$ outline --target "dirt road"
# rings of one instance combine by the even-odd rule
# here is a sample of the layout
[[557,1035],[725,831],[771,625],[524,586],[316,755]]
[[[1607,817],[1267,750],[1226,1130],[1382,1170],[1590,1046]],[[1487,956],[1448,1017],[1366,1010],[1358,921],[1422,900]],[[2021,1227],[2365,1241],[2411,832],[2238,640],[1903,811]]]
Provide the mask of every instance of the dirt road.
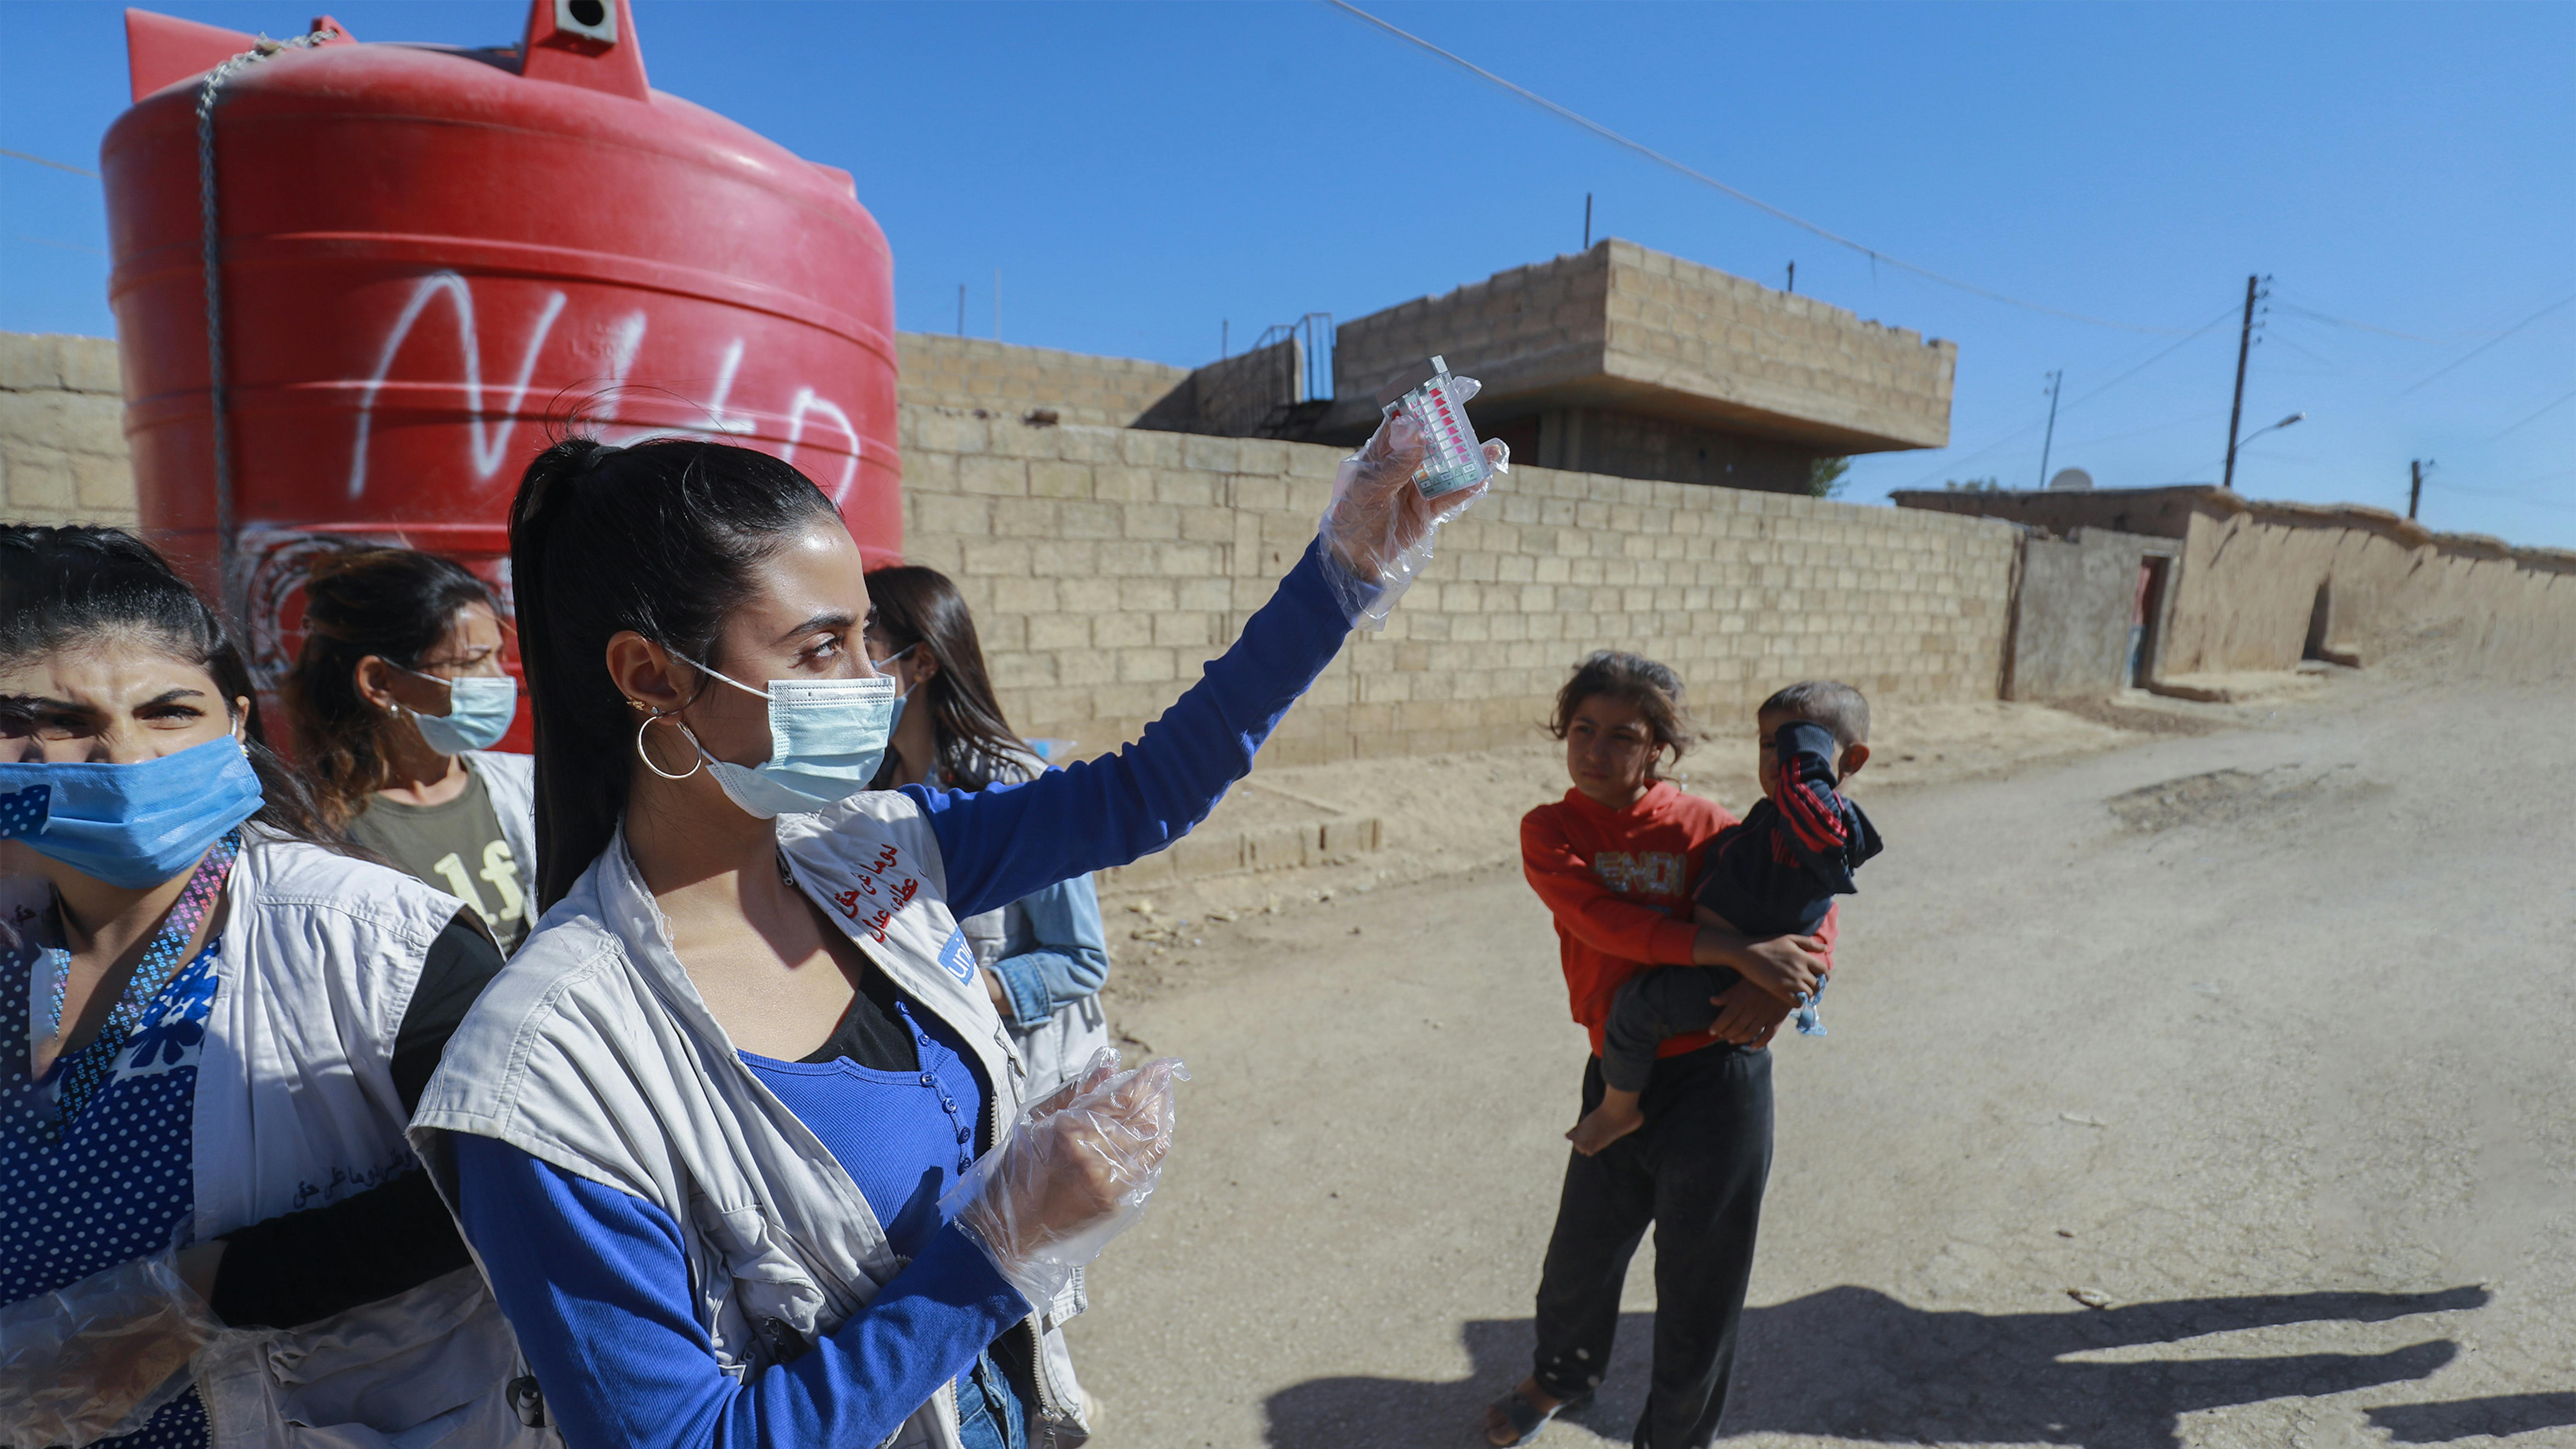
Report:
[[[2153,1446],[2424,1444],[2519,1432],[2514,1445],[2576,1444],[2576,1001],[2576,728],[2568,690],[2444,690],[2350,682],[2252,728],[2158,742],[1960,785],[1883,790],[1865,797],[1892,846],[1850,906],[1827,1038],[1778,1046],[1779,1143],[1729,1434],[1739,1443]],[[1073,1344],[1110,1409],[1103,1449],[1471,1445],[1475,1409],[1527,1368],[1530,1298],[1563,1162],[1584,1044],[1568,1021],[1545,916],[1514,872],[1494,871],[1196,929],[1208,932],[1195,973],[1118,1007],[1128,1033],[1191,1060],[1180,1148],[1152,1214],[1109,1252]],[[1619,1356],[1598,1407],[1542,1444],[1625,1443],[1641,1399],[1648,1255],[1641,1252]]]

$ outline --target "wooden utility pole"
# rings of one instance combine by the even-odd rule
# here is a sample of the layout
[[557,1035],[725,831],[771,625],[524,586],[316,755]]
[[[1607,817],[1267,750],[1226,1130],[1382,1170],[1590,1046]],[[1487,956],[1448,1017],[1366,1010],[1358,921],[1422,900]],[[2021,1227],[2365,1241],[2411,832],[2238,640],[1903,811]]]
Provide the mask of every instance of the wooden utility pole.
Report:
[[2049,394],[2051,403],[2043,448],[2040,472],[2039,487],[2044,490],[2048,483],[2048,466],[2053,446],[2054,419],[2062,386],[2062,369],[2049,374]]
[[1592,243],[1593,205],[1593,193],[1586,193],[1584,220],[1584,239],[1583,250],[1589,252]]
[[2259,277],[2249,275],[2240,334],[2240,347],[2236,373],[2229,436],[2225,460],[2223,487],[2231,489],[2236,456],[2244,387]]
[[2424,460],[2410,460],[2411,478],[2409,504],[2407,516],[2410,521],[2417,520],[2420,501]]

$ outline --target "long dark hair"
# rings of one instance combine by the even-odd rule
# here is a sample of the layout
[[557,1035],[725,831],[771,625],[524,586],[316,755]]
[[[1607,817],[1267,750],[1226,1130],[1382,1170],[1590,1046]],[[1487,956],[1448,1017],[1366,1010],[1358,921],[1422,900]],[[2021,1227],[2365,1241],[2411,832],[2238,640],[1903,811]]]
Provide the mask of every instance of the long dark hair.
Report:
[[343,829],[368,796],[388,784],[392,767],[387,732],[411,727],[398,717],[372,707],[358,692],[354,674],[359,663],[371,654],[403,668],[414,668],[454,627],[464,608],[477,603],[498,611],[487,586],[461,566],[444,557],[408,549],[357,545],[321,556],[312,563],[304,585],[306,636],[295,668],[280,687],[298,752],[323,814]]
[[[929,709],[934,720],[939,778],[933,784],[971,790],[982,789],[999,778],[1016,779],[1024,772],[1010,757],[1027,753],[1027,747],[1011,730],[993,693],[970,608],[951,579],[925,566],[895,566],[866,574],[875,632],[892,650],[911,648],[938,661],[938,672],[918,686],[908,700],[907,709]],[[897,764],[890,752],[876,782],[879,789],[889,787]]]
[[638,717],[606,672],[606,643],[621,631],[632,630],[672,650],[710,661],[723,619],[751,594],[750,570],[787,543],[793,529],[835,510],[822,492],[794,467],[759,451],[693,439],[658,439],[622,448],[570,436],[538,455],[523,477],[510,514],[511,555],[522,661],[535,735],[539,905],[550,908],[609,844],[626,805]]
[[104,527],[0,524],[0,661],[15,663],[116,636],[139,636],[209,675],[230,714],[235,700],[248,700],[243,746],[262,788],[263,803],[250,819],[280,836],[342,850],[346,845],[322,821],[302,783],[268,745],[252,676],[222,617],[149,546],[125,530]]
[[[1564,739],[1582,702],[1595,697],[1610,697],[1635,707],[1653,734],[1655,744],[1671,749],[1675,763],[1698,738],[1689,713],[1683,681],[1671,667],[1630,652],[1602,650],[1591,654],[1578,664],[1560,691],[1547,729],[1556,739]],[[1648,766],[1647,779],[1660,780],[1660,758]]]

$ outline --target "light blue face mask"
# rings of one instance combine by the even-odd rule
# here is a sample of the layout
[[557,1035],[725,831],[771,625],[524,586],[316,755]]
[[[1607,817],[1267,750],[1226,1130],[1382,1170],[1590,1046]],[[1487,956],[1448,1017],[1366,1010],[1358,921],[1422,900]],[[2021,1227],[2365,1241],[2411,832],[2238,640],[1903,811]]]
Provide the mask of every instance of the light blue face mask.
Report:
[[264,799],[261,784],[238,740],[228,735],[155,759],[126,763],[0,763],[0,838],[17,838],[35,851],[110,885],[137,889],[159,884],[189,869],[217,841],[256,812]]
[[[888,739],[899,728],[910,694],[917,685],[910,688],[899,688],[895,696],[887,727]],[[908,646],[889,655],[885,659],[872,661],[874,668],[882,675],[894,678],[893,668],[916,648],[917,644]]]
[[446,685],[450,696],[449,714],[442,716],[423,715],[405,707],[403,712],[412,720],[427,745],[436,752],[451,756],[490,748],[505,735],[515,719],[518,706],[517,682],[506,676],[467,676],[451,680],[405,668],[402,672]]
[[728,797],[746,813],[762,818],[820,810],[866,789],[881,765],[899,703],[891,676],[833,680],[772,680],[767,691],[750,687],[685,656],[677,656],[727,684],[768,700],[772,747],[770,760],[753,767],[716,760],[683,724],[682,730]]

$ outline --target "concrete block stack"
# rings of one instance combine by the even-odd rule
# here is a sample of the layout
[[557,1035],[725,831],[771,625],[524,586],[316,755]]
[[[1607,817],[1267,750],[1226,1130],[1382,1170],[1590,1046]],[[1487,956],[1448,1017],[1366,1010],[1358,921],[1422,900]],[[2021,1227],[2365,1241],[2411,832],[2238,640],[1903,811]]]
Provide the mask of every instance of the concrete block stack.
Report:
[[137,516],[122,420],[123,403],[116,344],[112,340],[60,335],[0,333],[0,518],[20,522],[133,524]]
[[1353,442],[1374,425],[1374,393],[1388,378],[1436,354],[1486,386],[1470,409],[1481,433],[1510,440],[1519,456],[1545,466],[1639,478],[1795,493],[1810,492],[1814,459],[1946,444],[1956,345],[1863,319],[1850,312],[1615,238],[1577,254],[1509,270],[1436,297],[1422,298],[1341,324],[1335,341],[1336,401],[1307,436],[1322,442]]
[[1748,411],[1798,417],[1809,424],[1913,447],[1946,446],[1955,366],[1955,343],[1925,342],[1917,331],[1878,324],[1813,298],[1780,292],[1700,264],[1621,241],[1604,242],[1609,285],[1607,342],[1615,375],[1684,394],[1717,398]]
[[901,333],[897,339],[903,401],[1018,418],[1039,410],[1053,411],[1061,422],[1126,428],[1191,376],[1188,369],[1133,359],[1089,355],[937,334]]

